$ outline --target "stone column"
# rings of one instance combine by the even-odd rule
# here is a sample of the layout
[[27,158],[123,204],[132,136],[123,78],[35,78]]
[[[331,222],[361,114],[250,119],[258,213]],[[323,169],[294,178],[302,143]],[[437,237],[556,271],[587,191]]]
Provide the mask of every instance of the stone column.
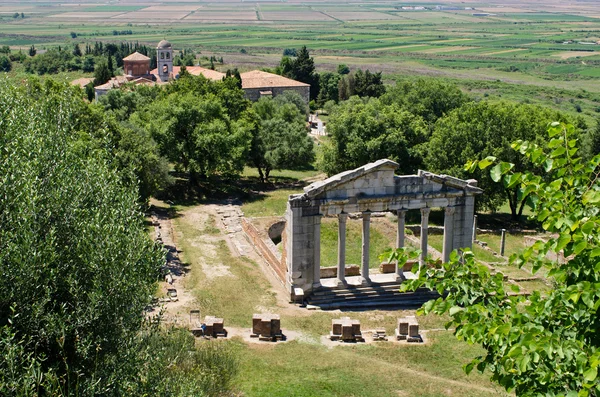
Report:
[[[406,210],[397,210],[397,218],[398,222],[397,227],[396,248],[403,248],[405,245],[405,220]],[[402,266],[396,265],[396,278],[402,280],[404,279],[403,271]]]
[[313,289],[321,287],[320,278],[320,248],[321,226],[321,215],[315,216],[314,227],[314,264]]
[[362,235],[362,253],[361,276],[361,284],[369,284],[371,281],[369,275],[369,251],[370,229],[370,221],[371,213],[367,211],[362,213],[363,222]]
[[453,241],[454,223],[454,219],[455,207],[446,207],[445,210],[444,226],[443,247],[443,261],[444,263],[448,262],[450,258],[450,254],[453,249]]
[[337,276],[338,284],[346,284],[345,275],[345,263],[346,241],[346,223],[348,215],[344,213],[340,213],[338,216],[338,251],[337,272]]
[[421,248],[420,266],[423,266],[425,264],[425,260],[427,256],[428,238],[428,220],[431,209],[429,208],[421,208],[421,223],[420,250]]

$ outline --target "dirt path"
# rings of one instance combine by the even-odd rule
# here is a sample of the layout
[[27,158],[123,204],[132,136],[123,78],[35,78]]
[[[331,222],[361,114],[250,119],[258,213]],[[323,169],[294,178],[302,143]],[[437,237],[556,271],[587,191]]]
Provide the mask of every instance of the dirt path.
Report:
[[[150,217],[154,227],[154,240],[161,243],[167,252],[166,257],[166,262],[163,270],[166,275],[164,281],[159,282],[159,303],[149,312],[150,316],[163,311],[163,321],[170,324],[182,324],[179,314],[193,303],[194,299],[191,293],[184,286],[184,279],[190,270],[187,267],[181,260],[179,256],[180,251],[177,249],[176,238],[172,222],[166,209],[157,206]],[[168,292],[169,288],[177,290],[177,301],[169,299]]]

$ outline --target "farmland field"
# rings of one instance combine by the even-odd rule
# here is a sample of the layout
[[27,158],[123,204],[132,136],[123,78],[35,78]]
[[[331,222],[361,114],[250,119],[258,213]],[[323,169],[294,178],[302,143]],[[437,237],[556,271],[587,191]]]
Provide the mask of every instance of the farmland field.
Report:
[[[319,70],[335,70],[338,63],[383,72],[387,82],[424,75],[442,77],[453,80],[468,90],[477,85],[475,93],[490,99],[507,99],[544,104],[563,111],[578,113],[590,120],[600,112],[600,84],[596,81],[600,75],[600,3],[587,1],[564,2],[533,0],[524,2],[492,0],[477,2],[472,0],[439,4],[430,0],[414,3],[399,3],[385,0],[261,1],[205,1],[149,0],[142,3],[132,0],[83,0],[73,3],[51,0],[6,0],[0,7],[0,45],[10,45],[13,50],[26,49],[33,44],[39,49],[83,43],[129,41],[152,45],[167,37],[177,49],[188,48],[224,58],[226,64],[217,66],[224,69],[234,66],[244,70],[260,67],[273,67],[279,62],[283,49],[308,46]],[[115,37],[115,31],[130,30],[132,35]]]

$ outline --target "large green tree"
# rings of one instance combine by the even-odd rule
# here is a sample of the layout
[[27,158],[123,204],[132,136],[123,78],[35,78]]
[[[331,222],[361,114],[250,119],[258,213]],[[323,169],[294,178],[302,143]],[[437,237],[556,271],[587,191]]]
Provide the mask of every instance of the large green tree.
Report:
[[[92,389],[102,394],[122,383],[120,370],[127,365],[132,341],[138,332],[164,255],[149,239],[139,209],[137,190],[135,184],[127,184],[103,151],[82,145],[81,134],[95,135],[103,126],[90,124],[81,115],[86,106],[78,88],[30,83],[22,88],[9,87],[5,82],[0,84],[0,215],[0,288],[3,292],[0,298],[0,325],[5,342],[10,340],[9,347],[20,343],[25,363],[30,363],[28,356],[37,359],[40,379],[43,373],[52,377],[66,396],[78,390],[86,394]],[[28,372],[27,366],[18,370]]]
[[447,114],[452,110],[461,106],[469,101],[469,97],[460,90],[456,85],[437,79],[430,79],[420,78],[413,81],[400,81],[394,86],[389,87],[386,94],[382,97],[382,101],[387,104],[394,103],[414,114],[421,116],[430,124]]
[[[449,314],[450,320],[446,326],[452,327],[457,338],[482,346],[485,352],[465,366],[465,370],[490,371],[493,380],[518,396],[591,397],[600,395],[600,378],[597,373],[600,362],[600,315],[600,216],[597,208],[600,203],[600,154],[585,162],[578,154],[579,146],[577,129],[570,125],[555,123],[549,128],[548,141],[540,145],[530,141],[516,141],[513,146],[516,156],[521,156],[543,172],[517,171],[516,164],[496,161],[493,157],[469,163],[468,168],[486,169],[495,162],[490,174],[494,179],[509,185],[516,185],[531,195],[532,218],[536,219],[548,233],[547,237],[510,259],[511,264],[518,266],[530,265],[535,275],[542,267],[553,282],[553,288],[545,294],[536,291],[526,295],[514,295],[520,288],[504,280],[501,272],[491,273],[488,267],[478,264],[469,250],[462,254],[452,253],[450,261],[440,266],[421,267],[417,280],[406,282],[406,289],[428,287],[443,293],[442,297],[423,306],[421,313]],[[400,249],[390,259],[405,261],[407,255]],[[564,260],[549,259],[560,257]]]
[[314,160],[315,156],[312,140],[308,134],[306,123],[307,110],[304,101],[296,92],[287,92],[273,99],[264,98],[255,103],[253,107],[255,118],[255,125],[252,142],[252,146],[249,156],[249,163],[257,168],[262,181],[268,180],[271,171],[277,169],[301,169],[309,167]]
[[382,158],[388,158],[398,162],[400,166],[399,171],[406,173],[413,173],[419,168],[422,162],[419,146],[427,140],[427,129],[425,123],[419,116],[415,116],[395,105],[385,106],[377,98],[363,99],[355,97],[337,106],[331,115],[327,127],[330,140],[323,146],[323,155],[319,162],[319,167],[329,175],[357,167]]
[[156,101],[136,113],[131,119],[134,124],[147,129],[158,144],[162,153],[181,170],[188,172],[192,183],[213,175],[222,175],[227,176],[239,174],[243,168],[250,147],[251,135],[251,126],[243,114],[248,103],[243,97],[243,91],[237,87],[235,79],[229,78],[224,81],[213,82],[201,77],[187,75],[180,78],[176,83],[169,85]]
[[310,99],[317,99],[319,92],[319,76],[315,70],[314,61],[305,45],[299,50],[297,51],[297,55],[293,58],[286,56],[283,57],[277,70],[280,73],[285,76],[310,85]]
[[486,193],[477,199],[479,208],[496,209],[508,200],[513,219],[517,221],[522,214],[528,195],[517,186],[508,186],[494,183],[487,173],[476,170],[470,175],[463,167],[464,163],[470,159],[481,159],[491,155],[513,162],[517,171],[533,170],[534,166],[531,162],[516,154],[511,148],[511,143],[519,138],[539,142],[544,142],[548,119],[565,119],[558,112],[536,106],[501,102],[497,103],[481,102],[467,104],[450,112],[447,116],[438,120],[426,148],[425,168],[433,172],[443,173],[462,178],[474,178],[479,181],[479,185]]
[[0,71],[7,72],[11,71],[12,67],[12,64],[10,60],[7,56],[0,56]]

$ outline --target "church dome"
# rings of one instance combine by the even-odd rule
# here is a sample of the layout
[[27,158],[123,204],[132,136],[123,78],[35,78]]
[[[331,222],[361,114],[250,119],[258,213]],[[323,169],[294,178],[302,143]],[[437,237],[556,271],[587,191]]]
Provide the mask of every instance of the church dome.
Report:
[[172,48],[172,47],[171,43],[166,40],[161,40],[163,41],[160,41],[157,47],[157,49],[168,49]]

